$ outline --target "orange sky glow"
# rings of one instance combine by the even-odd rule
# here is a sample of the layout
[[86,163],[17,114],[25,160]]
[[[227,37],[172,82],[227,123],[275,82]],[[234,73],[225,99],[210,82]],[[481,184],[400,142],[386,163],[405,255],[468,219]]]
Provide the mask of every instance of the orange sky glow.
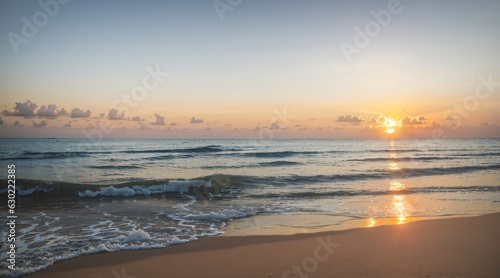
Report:
[[[29,18],[39,9],[36,1],[20,4],[15,1],[4,4],[5,12],[0,29],[6,35],[0,42],[0,138],[59,137],[82,138],[90,136],[106,138],[236,138],[240,139],[307,138],[356,138],[363,139],[500,137],[500,60],[498,28],[500,21],[498,16],[499,2],[491,1],[479,5],[467,2],[455,7],[454,2],[427,3],[420,1],[401,1],[387,23],[381,24],[372,14],[387,8],[387,1],[327,1],[291,3],[249,2],[222,16],[215,11],[210,3],[124,3],[116,14],[116,3],[98,3],[83,1],[62,5],[53,19],[24,41],[22,16]],[[439,12],[451,6],[455,11],[445,15]],[[365,28],[375,25],[379,26],[376,33]]]

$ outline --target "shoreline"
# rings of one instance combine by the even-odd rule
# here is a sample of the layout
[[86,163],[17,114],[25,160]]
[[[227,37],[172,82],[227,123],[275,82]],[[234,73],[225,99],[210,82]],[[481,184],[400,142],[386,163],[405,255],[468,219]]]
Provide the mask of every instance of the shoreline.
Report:
[[223,236],[205,237],[193,242],[156,249],[108,252],[86,255],[59,262],[43,270],[22,277],[129,277],[307,277],[397,277],[413,276],[422,277],[468,277],[473,276],[500,277],[500,268],[498,264],[500,245],[500,213],[478,216],[417,221],[403,224],[320,232],[289,235],[263,235]]
[[[276,235],[281,236],[286,235],[309,234],[350,230],[354,229],[407,224],[419,221],[474,217],[488,214],[462,214],[442,216],[431,216],[385,217],[363,218],[351,217],[334,215],[307,213],[296,213],[288,214],[261,214],[232,220],[227,226],[222,229],[224,233],[219,236],[271,236]],[[300,226],[295,224],[300,222]]]

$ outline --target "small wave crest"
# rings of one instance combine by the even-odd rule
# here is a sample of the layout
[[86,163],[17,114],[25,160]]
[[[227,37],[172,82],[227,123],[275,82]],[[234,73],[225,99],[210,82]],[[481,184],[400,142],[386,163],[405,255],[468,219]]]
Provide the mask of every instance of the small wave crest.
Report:
[[418,157],[397,157],[399,158],[393,157],[394,158],[386,157],[373,157],[371,158],[353,159],[346,160],[349,161],[364,162],[393,161],[423,161],[442,160],[446,160],[463,159],[462,157],[458,157],[448,156],[444,157],[434,156],[420,156]]
[[297,155],[308,155],[317,154],[320,152],[312,151],[304,151],[300,152],[294,151],[281,151],[277,152],[250,152],[241,154],[242,156],[246,156],[262,158],[280,158],[289,157]]
[[212,153],[217,152],[232,151],[236,151],[239,149],[234,149],[232,148],[226,149],[221,146],[217,145],[210,145],[206,146],[189,148],[183,148],[163,149],[159,149],[137,150],[125,150],[120,152],[123,153],[129,153],[133,154],[142,153]]
[[156,149],[146,149],[142,150],[140,149],[120,150],[112,152],[108,151],[59,151],[61,152],[54,151],[46,152],[32,151],[28,151],[12,156],[0,156],[0,160],[25,160],[56,159],[79,158],[91,157],[97,155],[108,155],[117,153],[130,154],[166,153],[185,153],[187,154],[192,153],[196,154],[209,153],[214,153],[230,151],[238,151],[241,149],[233,148],[227,148],[217,145],[209,145],[205,146],[188,148]]
[[91,165],[93,166],[87,166],[88,168],[97,169],[119,169],[123,170],[132,169],[140,169],[144,168],[144,167],[136,165],[103,165],[97,166]]
[[140,195],[146,196],[156,194],[162,194],[172,192],[181,193],[185,193],[194,188],[206,187],[208,188],[212,187],[211,181],[197,180],[188,180],[184,181],[172,181],[165,184],[160,185],[144,186],[139,186],[125,187],[117,188],[113,186],[105,187],[101,189],[94,191],[90,190],[86,190],[82,192],[78,192],[78,196],[83,197],[89,197],[93,198],[99,196],[112,196],[116,197],[119,196],[126,197]]
[[25,152],[21,154],[16,156],[8,157],[0,157],[0,160],[31,160],[50,159],[54,159],[77,158],[89,157],[94,153],[90,152]]
[[[140,182],[129,182],[106,186],[102,186],[89,184],[80,184],[50,181],[24,180],[17,180],[16,192],[18,197],[25,197],[37,195],[44,196],[48,198],[56,198],[65,197],[69,198],[76,197],[87,197],[91,198],[100,197],[119,197],[142,196],[165,194],[187,194],[196,196],[201,195],[205,197],[210,194],[215,195],[221,193],[222,188],[226,187],[229,183],[231,177],[223,175],[212,175],[210,176],[187,180],[152,180]],[[0,190],[1,195],[7,195],[7,188]]]
[[261,166],[267,167],[280,166],[289,166],[296,165],[300,165],[303,163],[292,161],[285,161],[280,160],[280,161],[262,162],[258,164]]

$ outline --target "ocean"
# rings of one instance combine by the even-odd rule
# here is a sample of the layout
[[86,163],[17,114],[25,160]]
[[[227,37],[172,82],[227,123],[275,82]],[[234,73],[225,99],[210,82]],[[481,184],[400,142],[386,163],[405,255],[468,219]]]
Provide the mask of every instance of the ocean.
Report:
[[[237,219],[258,217],[264,215],[286,216],[304,214],[316,216],[317,226],[322,226],[321,219],[331,215],[351,219],[373,219],[396,218],[403,224],[409,217],[442,217],[483,214],[500,212],[500,139],[378,140],[110,140],[95,142],[84,139],[2,139],[0,144],[1,178],[5,184],[0,190],[6,208],[8,165],[15,164],[16,192],[16,272],[8,271],[8,255],[3,246],[0,256],[0,275],[18,275],[38,271],[58,261],[94,252],[156,248],[193,241],[201,237],[219,235]],[[3,239],[7,238],[9,232],[6,224],[1,229]],[[2,210],[3,216],[7,220],[7,210]]]

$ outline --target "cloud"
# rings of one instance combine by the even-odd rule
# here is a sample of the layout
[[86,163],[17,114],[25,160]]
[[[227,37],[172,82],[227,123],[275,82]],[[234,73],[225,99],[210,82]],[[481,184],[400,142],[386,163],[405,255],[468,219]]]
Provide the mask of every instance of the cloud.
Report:
[[423,122],[416,119],[417,118],[406,117],[401,120],[402,125],[406,126],[415,125],[419,125],[423,123]]
[[190,123],[193,124],[199,124],[204,122],[204,120],[202,119],[198,119],[194,117],[192,117]]
[[2,115],[3,114],[7,116],[20,116],[28,118],[34,117],[35,115],[35,110],[38,106],[30,101],[30,100],[25,101],[27,102],[21,103],[19,102],[15,104],[14,111],[15,112],[12,112],[8,110],[7,109],[2,111]]
[[69,122],[65,124],[64,127],[67,128],[71,128],[72,126]]
[[356,123],[359,122],[363,122],[363,120],[357,116],[346,115],[342,115],[337,117],[337,122],[352,122]]
[[56,111],[57,106],[54,104],[49,104],[48,106],[42,105],[38,111],[37,115],[40,117],[43,117],[54,118],[58,116],[58,114]]
[[423,121],[428,120],[423,116],[419,116],[418,119],[419,121]]
[[17,126],[20,125],[20,122],[16,120],[13,125],[13,126]]
[[44,127],[47,126],[48,123],[46,121],[42,121],[39,123],[38,123],[34,121],[31,123],[33,123],[33,127],[38,128]]
[[0,117],[0,125],[3,125],[4,124],[4,120]]
[[154,116],[156,117],[156,121],[150,124],[155,125],[165,125],[165,117],[161,116],[162,115],[155,114]]
[[122,112],[120,115],[118,110],[114,108],[112,108],[108,113],[108,119],[111,120],[124,120],[125,118],[125,114]]
[[169,124],[171,125],[169,126],[176,126],[178,124],[174,122]]
[[61,116],[66,116],[68,114],[66,110],[63,108],[62,108],[57,114]]
[[34,111],[37,107],[37,105],[33,103],[29,100],[28,100],[24,103],[16,103],[14,115],[17,116],[24,116],[29,117],[34,116]]
[[71,112],[70,117],[73,118],[77,118],[90,117],[91,113],[90,109],[85,111],[78,108],[74,108]]
[[144,130],[149,129],[146,125],[142,124],[141,123],[140,130]]
[[270,130],[271,128],[271,130],[275,130],[280,129],[279,125],[275,122],[274,122],[272,123],[271,124]]
[[455,121],[456,119],[451,116],[448,116],[443,120],[448,121]]
[[131,121],[143,121],[146,119],[142,118],[138,117],[140,116],[136,116],[132,118],[131,117]]

